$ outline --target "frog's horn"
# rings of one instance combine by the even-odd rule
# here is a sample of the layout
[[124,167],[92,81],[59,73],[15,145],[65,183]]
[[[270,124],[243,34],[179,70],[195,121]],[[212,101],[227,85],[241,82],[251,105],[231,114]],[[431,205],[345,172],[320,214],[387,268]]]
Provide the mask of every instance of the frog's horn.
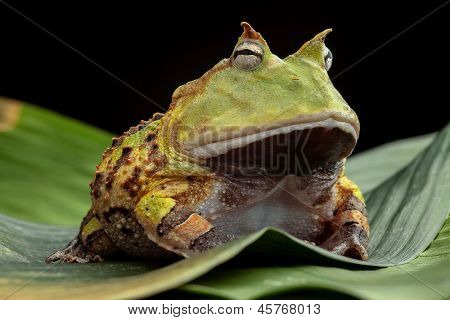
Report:
[[239,43],[245,40],[254,40],[259,42],[263,45],[267,45],[265,40],[263,38],[259,32],[255,31],[249,23],[245,22],[241,22],[241,25],[243,29],[243,32],[238,42]]
[[323,61],[323,54],[325,46],[325,39],[328,34],[333,30],[331,29],[326,29],[318,34],[310,40],[303,44],[297,52],[290,56],[284,60],[289,60],[294,59],[300,57],[307,57],[311,58],[315,60],[321,64]]
[[241,26],[243,27],[243,32],[241,36],[243,38],[257,40],[261,38],[261,37],[260,33],[256,32],[249,23],[245,22],[241,22]]

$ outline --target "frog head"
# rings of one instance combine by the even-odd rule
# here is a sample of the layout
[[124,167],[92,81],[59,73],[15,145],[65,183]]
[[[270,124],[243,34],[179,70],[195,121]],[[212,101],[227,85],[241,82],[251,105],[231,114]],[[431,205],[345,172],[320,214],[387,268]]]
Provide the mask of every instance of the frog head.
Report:
[[283,59],[273,54],[263,37],[247,23],[242,22],[243,32],[233,50],[230,58],[221,61],[201,77],[180,87],[174,92],[171,106],[166,118],[164,134],[177,153],[182,154],[193,161],[215,166],[225,163],[234,167],[262,167],[267,171],[299,174],[298,167],[304,175],[316,168],[340,161],[350,155],[356,143],[359,133],[359,122],[357,116],[334,87],[327,73],[332,63],[332,54],[323,41],[331,29],[327,29],[302,45],[298,51]]

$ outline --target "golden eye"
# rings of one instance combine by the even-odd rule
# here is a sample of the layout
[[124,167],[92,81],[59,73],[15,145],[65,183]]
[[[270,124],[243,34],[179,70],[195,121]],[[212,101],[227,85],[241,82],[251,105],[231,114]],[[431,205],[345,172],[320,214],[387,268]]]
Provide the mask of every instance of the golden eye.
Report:
[[264,51],[262,47],[258,44],[254,42],[249,41],[245,41],[238,45],[235,49],[232,56],[232,62],[235,67],[241,70],[248,71],[254,70],[260,66],[262,62],[263,58]]
[[333,57],[331,51],[326,47],[324,47],[324,65],[326,70],[328,71],[331,67],[333,59]]

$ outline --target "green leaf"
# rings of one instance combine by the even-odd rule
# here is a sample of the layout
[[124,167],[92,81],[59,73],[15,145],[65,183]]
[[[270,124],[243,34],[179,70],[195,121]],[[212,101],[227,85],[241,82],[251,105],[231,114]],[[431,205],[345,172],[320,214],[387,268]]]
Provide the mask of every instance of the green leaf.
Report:
[[[450,261],[450,227],[448,221],[438,237],[426,251],[422,253],[437,234],[449,212],[450,204],[450,162],[449,151],[450,127],[447,127],[408,166],[383,182],[387,175],[396,171],[417,154],[417,150],[429,142],[430,137],[421,137],[361,154],[348,164],[349,175],[367,190],[372,190],[367,196],[371,224],[370,261],[363,262],[338,256],[298,240],[280,231],[269,228],[192,258],[179,261],[163,268],[154,262],[112,261],[96,264],[70,265],[48,265],[43,262],[45,257],[71,240],[76,232],[74,228],[31,223],[0,215],[0,295],[9,298],[129,298],[145,297],[184,285],[177,291],[228,298],[257,298],[308,290],[326,290],[363,298],[441,298],[450,295],[450,284],[446,276]],[[49,223],[78,224],[89,204],[87,183],[103,149],[109,144],[109,135],[105,133],[36,107],[24,105],[14,126],[2,126],[2,113],[0,108],[0,159],[0,211],[17,218]],[[402,150],[397,161],[392,160],[397,149]],[[371,177],[367,174],[372,170],[380,171]],[[387,268],[373,268],[373,266],[392,266]]]
[[[301,261],[293,265],[274,264],[270,266],[265,265],[249,267],[223,267],[215,270],[203,277],[181,287],[180,291],[215,297],[230,299],[250,299],[287,296],[291,293],[302,293],[301,297],[306,299],[323,291],[344,294],[358,298],[367,299],[450,299],[450,279],[448,272],[450,265],[450,220],[447,220],[445,226],[429,248],[417,258],[410,263],[386,268],[358,270],[326,266],[307,265]],[[329,299],[337,295],[328,295]]]
[[[111,144],[111,134],[102,131],[79,122],[38,107],[7,99],[0,98],[0,212],[25,220],[49,223],[78,225],[89,208],[90,200],[88,183],[92,179],[96,164],[100,161],[103,150]],[[17,117],[12,126],[1,126],[2,119],[8,119],[6,113]]]
[[46,264],[44,260],[48,254],[64,246],[77,233],[75,228],[37,224],[29,222],[25,222],[0,214],[0,298],[5,299],[114,299],[137,298],[148,296],[170,289],[175,288],[207,272],[238,254],[246,246],[257,238],[253,235],[237,243],[219,248],[190,259],[184,259],[167,266],[163,266],[151,261],[108,261],[103,263],[83,264]]
[[364,193],[367,193],[396,172],[402,168],[415,157],[427,146],[428,146],[435,136],[434,134],[425,135],[396,141],[385,144],[364,152],[351,156],[346,166],[346,173],[348,177],[355,181]]

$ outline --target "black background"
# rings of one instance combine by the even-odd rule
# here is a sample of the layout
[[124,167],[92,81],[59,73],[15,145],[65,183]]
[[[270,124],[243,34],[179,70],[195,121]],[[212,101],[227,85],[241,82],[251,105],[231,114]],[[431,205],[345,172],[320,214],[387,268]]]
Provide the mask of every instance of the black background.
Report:
[[[449,40],[450,3],[408,30],[406,29],[446,1],[394,2],[307,1],[283,2],[246,1],[178,3],[174,1],[159,3],[130,1],[117,3],[84,1],[18,1],[6,0],[9,4],[163,107],[167,108],[174,88],[201,75],[221,59],[229,56],[241,31],[240,21],[248,21],[268,42],[273,52],[282,57],[296,51],[302,43],[324,29],[332,26],[334,32],[327,38],[327,46],[333,51],[334,61],[330,74],[336,87],[360,117],[362,130],[357,152],[391,140],[440,130],[450,119],[448,97],[450,89],[448,77],[449,53],[446,47]],[[0,95],[28,101],[57,111],[119,134],[140,120],[149,118],[159,108],[19,15],[0,3]]]

